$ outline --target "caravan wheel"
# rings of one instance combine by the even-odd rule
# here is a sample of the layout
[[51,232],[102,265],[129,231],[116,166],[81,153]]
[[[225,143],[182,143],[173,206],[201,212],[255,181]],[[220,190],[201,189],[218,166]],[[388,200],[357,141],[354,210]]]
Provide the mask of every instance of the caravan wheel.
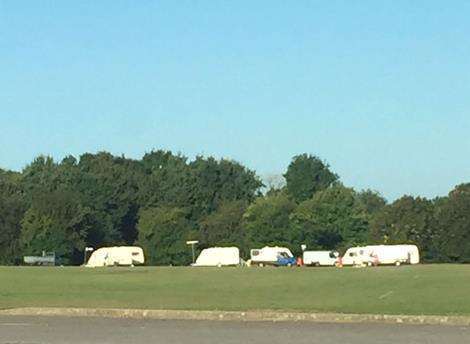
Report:
[[264,267],[264,264],[263,263],[259,263],[258,266],[260,267]]
[[401,265],[401,263],[402,262],[398,261],[395,263],[395,267],[396,265],[397,267]]

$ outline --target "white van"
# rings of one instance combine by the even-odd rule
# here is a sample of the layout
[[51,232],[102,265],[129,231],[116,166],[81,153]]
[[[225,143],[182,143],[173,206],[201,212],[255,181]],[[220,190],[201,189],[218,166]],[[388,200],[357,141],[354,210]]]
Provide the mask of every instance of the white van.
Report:
[[233,266],[237,266],[241,264],[239,249],[236,247],[213,247],[211,248],[203,249],[198,257],[196,261],[192,266],[205,266],[212,267]]
[[145,260],[143,251],[141,247],[133,246],[122,246],[118,247],[108,247],[100,248],[93,252],[88,261],[85,267],[94,267],[117,266],[131,266],[144,264]]
[[307,266],[335,266],[338,261],[339,253],[335,251],[304,251],[303,256],[303,264]]
[[[267,246],[260,249],[252,249],[250,252],[251,261],[251,265],[265,266],[266,265],[278,265],[278,261],[280,258],[285,259],[292,259],[293,255],[291,251],[287,248],[283,247],[271,247]],[[290,264],[293,265],[293,263]]]

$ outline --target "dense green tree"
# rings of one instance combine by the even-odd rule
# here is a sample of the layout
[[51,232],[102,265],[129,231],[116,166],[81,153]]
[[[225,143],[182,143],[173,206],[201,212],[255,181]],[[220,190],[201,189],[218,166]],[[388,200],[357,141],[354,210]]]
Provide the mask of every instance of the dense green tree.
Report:
[[[247,204],[256,197],[262,184],[256,174],[237,163],[229,160],[198,157],[190,164],[185,157],[166,151],[155,151],[148,154],[140,161],[117,157],[105,152],[94,154],[84,154],[78,159],[70,155],[57,164],[51,157],[40,156],[25,168],[21,176],[23,190],[26,196],[22,212],[14,210],[12,197],[0,200],[10,212],[2,217],[2,223],[14,222],[16,226],[7,225],[12,233],[3,230],[1,234],[5,242],[12,242],[10,236],[22,226],[22,248],[27,252],[47,250],[54,250],[68,260],[73,261],[77,250],[85,244],[95,247],[124,244],[133,244],[137,238],[137,225],[139,209],[180,209],[185,215],[185,225],[189,232],[201,229],[201,237],[211,241],[218,236],[212,226],[222,215],[210,217],[212,213],[220,211],[233,216],[234,204]],[[58,215],[41,205],[39,199],[45,204],[57,204],[57,199],[74,194],[74,206],[78,209],[86,209],[86,231],[79,231],[80,239],[67,228],[66,220],[75,221],[73,212],[66,212],[62,207],[62,215]],[[233,228],[233,235],[224,241],[241,240],[242,232]],[[63,199],[65,208],[71,200]],[[223,234],[219,233],[217,241],[222,240]],[[237,217],[241,218],[241,212],[240,207]],[[174,239],[179,236],[176,230]],[[29,244],[28,240],[35,240]]]
[[417,244],[420,249],[424,259],[432,260],[436,254],[435,229],[435,225],[434,206],[432,201],[418,197],[405,196],[384,207],[374,216],[371,226],[371,237],[373,242],[381,244],[405,244],[403,243]]
[[192,198],[193,218],[198,219],[205,216],[218,209],[219,206],[228,201],[236,201],[240,200],[250,202],[254,200],[263,184],[253,171],[249,170],[240,164],[231,160],[197,157],[194,161],[190,163],[191,172],[193,177],[193,188],[191,192]]
[[470,184],[460,185],[447,196],[432,200],[406,196],[390,204],[378,193],[368,190],[357,192],[340,184],[337,175],[331,172],[328,165],[315,156],[306,154],[295,156],[284,175],[286,184],[280,176],[266,177],[267,189],[254,172],[231,160],[200,156],[192,161],[181,155],[158,149],[147,154],[139,161],[102,152],[78,157],[68,156],[58,163],[48,156],[37,157],[20,173],[8,172],[0,169],[0,264],[18,263],[24,254],[39,254],[44,250],[54,250],[66,262],[77,264],[81,262],[84,245],[96,247],[139,243],[145,247],[150,263],[165,264],[189,264],[191,255],[185,241],[189,239],[200,240],[200,248],[219,245],[236,245],[246,254],[250,248],[272,245],[285,245],[298,252],[300,244],[307,244],[309,248],[341,249],[347,246],[369,243],[416,243],[419,247],[425,261],[470,262],[469,234],[470,230]]
[[63,263],[70,264],[79,264],[86,244],[87,233],[90,228],[91,222],[91,213],[89,209],[83,206],[79,201],[78,195],[69,191],[61,189],[47,193],[34,196],[31,207],[27,211],[21,223],[21,232],[20,241],[23,253],[31,255],[39,255],[43,251],[54,251],[56,255]]
[[204,248],[214,246],[231,246],[233,245],[243,249],[246,246],[244,229],[242,225],[243,217],[246,210],[247,204],[245,201],[231,201],[221,205],[218,210],[209,215],[201,221],[199,235],[200,247]]
[[294,236],[294,242],[299,245],[305,244],[312,249],[335,249],[364,244],[367,240],[368,234],[368,226],[367,219],[357,199],[357,195],[353,189],[345,187],[341,185],[336,185],[322,191],[317,192],[312,198],[301,203],[292,215],[291,220]]
[[0,190],[2,195],[11,195],[15,194],[22,193],[21,187],[22,179],[22,174],[17,172],[7,171],[0,169]]
[[191,192],[193,188],[193,180],[190,169],[187,162],[187,158],[179,155],[174,155],[168,151],[158,150],[160,151],[154,151],[145,155],[142,160],[142,165],[145,172],[145,178],[142,178],[139,186],[140,198],[140,204],[144,207],[154,207],[167,206],[185,208],[192,204],[192,197]]
[[45,193],[54,191],[61,187],[64,183],[61,177],[58,164],[50,157],[44,156],[39,156],[30,164],[26,166],[22,173],[22,187],[24,190],[29,203],[35,194]]
[[21,257],[21,251],[19,243],[21,228],[20,223],[26,208],[25,203],[20,196],[13,196],[5,197],[4,195],[0,195],[0,265],[10,265],[19,262]]
[[356,194],[358,195],[356,197],[359,206],[365,213],[372,216],[381,210],[386,206],[387,202],[385,198],[379,193],[375,191],[369,190],[364,190]]
[[290,222],[289,218],[296,206],[295,202],[284,194],[278,194],[268,197],[260,197],[252,204],[248,208],[244,216],[244,227],[246,231],[247,239],[247,245],[251,248],[259,248],[268,245],[283,245],[291,247],[291,242],[292,234],[290,228]]
[[435,231],[435,235],[431,238],[438,247],[436,251],[437,260],[453,262],[470,263],[470,184],[463,184],[458,186],[450,192],[448,197],[440,199],[436,201],[436,214],[437,222]]
[[20,187],[20,179],[21,175],[17,173],[7,172],[0,169],[0,264],[5,265],[13,264],[19,262],[21,257],[21,252],[19,242],[21,228],[20,223],[27,208],[23,193]]
[[158,207],[142,210],[139,215],[138,230],[138,239],[137,244],[142,246],[145,252],[148,264],[167,265],[188,265],[191,261],[191,253],[185,241],[196,238],[196,234],[187,218],[187,212],[180,208]]
[[292,161],[288,167],[287,171],[284,175],[286,182],[286,187],[289,194],[299,203],[311,198],[316,192],[326,189],[328,187],[338,180],[338,176],[334,173],[330,171],[329,166],[320,159],[318,157],[306,154],[302,154],[294,157]]
[[136,161],[120,157],[115,157],[108,153],[103,152],[96,154],[85,154],[81,156],[78,165],[78,169],[80,173],[80,178],[75,186],[75,190],[78,190],[83,197],[83,202],[93,212],[94,224],[90,231],[88,240],[91,245],[131,244],[137,239],[137,230],[138,212],[140,207],[139,200],[139,186],[144,175],[142,166]]

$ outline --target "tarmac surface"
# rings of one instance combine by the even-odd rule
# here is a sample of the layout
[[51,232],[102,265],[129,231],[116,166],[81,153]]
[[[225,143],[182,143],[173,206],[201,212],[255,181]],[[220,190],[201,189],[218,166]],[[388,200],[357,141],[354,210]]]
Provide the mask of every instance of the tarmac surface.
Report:
[[83,344],[98,343],[102,344],[141,343],[163,343],[220,344],[243,343],[266,344],[287,343],[304,344],[302,343],[343,344],[402,344],[423,343],[427,344],[440,343],[470,343],[470,327],[459,326],[386,324],[326,324],[306,322],[251,322],[176,320],[147,320],[80,317],[38,317],[16,316],[0,316],[0,344]]

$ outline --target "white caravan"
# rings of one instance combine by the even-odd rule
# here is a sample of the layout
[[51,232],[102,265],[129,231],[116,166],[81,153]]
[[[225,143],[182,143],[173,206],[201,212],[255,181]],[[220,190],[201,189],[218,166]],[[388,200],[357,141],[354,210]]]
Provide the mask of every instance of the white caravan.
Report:
[[367,249],[366,247],[353,247],[348,249],[340,260],[340,264],[342,265],[346,265],[359,266],[366,264],[370,257],[370,253]]
[[145,260],[143,251],[141,247],[122,246],[118,247],[108,247],[100,248],[93,252],[86,265],[86,267],[94,267],[117,266],[132,266],[137,265],[144,264]]
[[420,260],[419,251],[416,245],[372,245],[366,247],[369,251],[369,256],[366,262],[369,265],[396,265],[398,266],[402,264],[418,264]]
[[210,267],[215,266],[219,267],[224,266],[237,266],[241,264],[239,249],[236,247],[213,247],[211,248],[203,249],[193,266],[208,266]]
[[416,245],[369,245],[371,246],[349,248],[346,252],[341,260],[341,265],[353,265],[357,266],[366,265],[396,265],[398,266],[402,264],[418,264],[420,260],[419,255],[419,251]]
[[251,261],[251,265],[265,266],[266,265],[278,265],[278,258],[293,258],[293,254],[288,248],[282,247],[271,247],[267,246],[261,249],[252,249],[250,252]]
[[303,264],[307,266],[335,266],[338,262],[339,253],[335,251],[303,251]]

